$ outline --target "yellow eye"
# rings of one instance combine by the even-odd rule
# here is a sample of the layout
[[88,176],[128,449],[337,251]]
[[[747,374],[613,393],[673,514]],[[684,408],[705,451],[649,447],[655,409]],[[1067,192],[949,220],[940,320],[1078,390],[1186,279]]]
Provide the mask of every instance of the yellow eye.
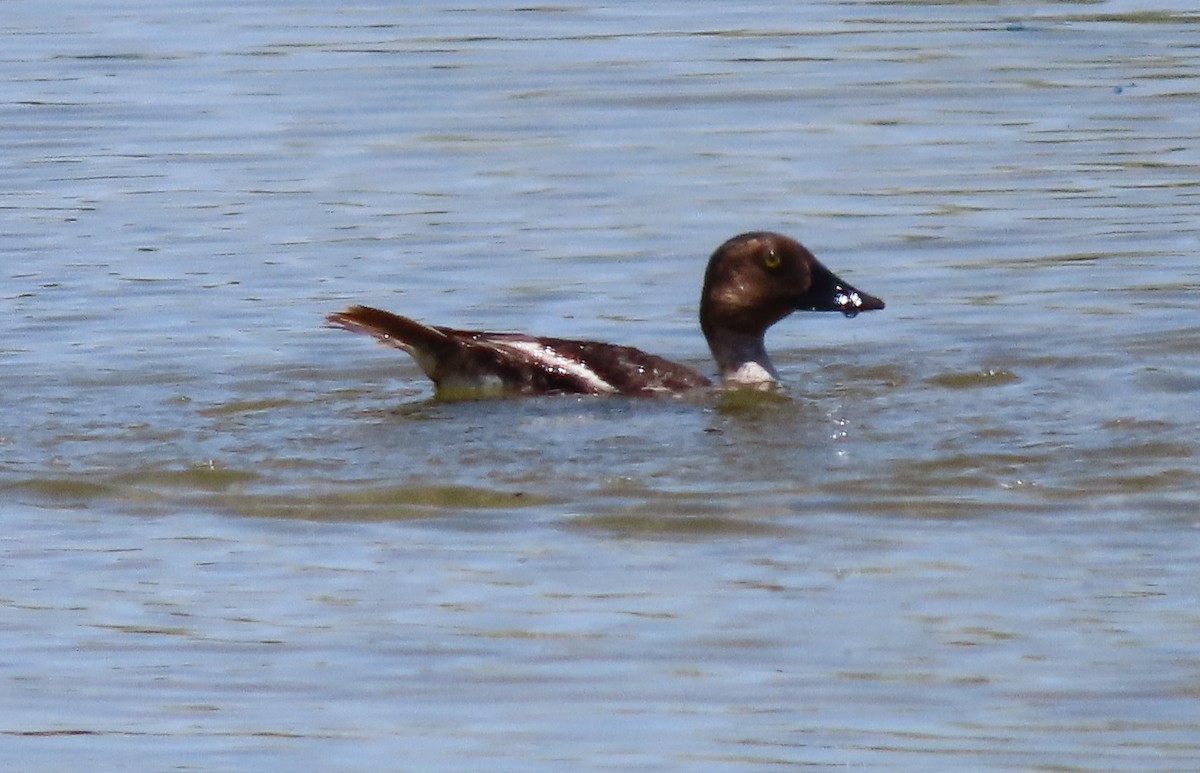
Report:
[[776,251],[772,250],[767,252],[763,259],[764,265],[769,269],[777,269],[781,264],[781,256]]

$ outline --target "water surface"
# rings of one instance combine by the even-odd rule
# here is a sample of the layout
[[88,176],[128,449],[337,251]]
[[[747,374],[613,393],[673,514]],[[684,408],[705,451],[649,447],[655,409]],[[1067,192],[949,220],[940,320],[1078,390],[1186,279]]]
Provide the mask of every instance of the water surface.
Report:
[[[277,3],[146,7],[114,3],[8,3],[0,63],[0,221],[4,314],[0,321],[0,664],[0,751],[20,770],[290,770],[835,769],[1188,770],[1200,764],[1200,478],[1195,397],[1200,387],[1200,127],[1196,12],[1182,4],[751,3],[723,9],[664,2],[647,7]],[[324,313],[362,301],[442,324],[523,330],[628,343],[710,369],[694,311],[705,258],[728,235],[762,227],[795,234],[846,280],[888,301],[884,313],[794,316],[767,340],[789,389],[785,400],[555,398],[442,404],[405,356],[321,325]]]

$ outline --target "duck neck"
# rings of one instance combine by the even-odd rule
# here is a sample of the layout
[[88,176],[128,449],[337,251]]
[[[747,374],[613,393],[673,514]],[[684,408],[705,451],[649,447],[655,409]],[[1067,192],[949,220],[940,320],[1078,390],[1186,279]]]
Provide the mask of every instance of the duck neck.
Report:
[[765,350],[763,334],[745,334],[718,328],[708,331],[707,337],[711,352],[717,364],[721,381],[726,385],[761,388],[771,387],[779,383],[779,376]]

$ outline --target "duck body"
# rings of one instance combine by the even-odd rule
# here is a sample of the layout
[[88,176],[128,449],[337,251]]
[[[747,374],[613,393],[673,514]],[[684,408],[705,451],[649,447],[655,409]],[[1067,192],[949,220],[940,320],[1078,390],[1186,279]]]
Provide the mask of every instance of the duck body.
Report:
[[[606,395],[648,395],[685,392],[714,385],[711,380],[691,368],[635,348],[594,341],[465,330],[429,325],[373,307],[356,305],[326,317],[331,326],[371,335],[381,342],[407,351],[434,384],[438,398],[567,393]],[[768,327],[796,310],[839,311],[851,317],[859,312],[884,308],[883,300],[859,291],[834,275],[794,239],[772,232],[750,232],[725,241],[710,257],[701,294],[700,323],[718,368],[721,385],[733,387],[773,388],[780,379],[765,350],[764,337]]]
[[684,391],[711,385],[710,380],[692,369],[632,347],[592,341],[530,336],[518,333],[471,331],[429,325],[369,306],[354,306],[327,318],[332,325],[356,332],[365,333],[409,353],[434,384],[440,397],[569,393],[588,394],[649,394]]

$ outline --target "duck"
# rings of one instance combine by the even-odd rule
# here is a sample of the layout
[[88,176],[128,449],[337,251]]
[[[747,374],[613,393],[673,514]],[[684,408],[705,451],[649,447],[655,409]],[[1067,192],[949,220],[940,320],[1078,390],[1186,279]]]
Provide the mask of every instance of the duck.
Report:
[[708,388],[776,390],[782,381],[764,346],[768,328],[796,311],[839,312],[850,318],[861,312],[885,309],[884,300],[855,288],[833,273],[796,239],[771,231],[752,231],[729,238],[711,254],[705,271],[699,305],[699,323],[717,367],[717,382],[689,367],[633,347],[594,341],[527,335],[522,333],[467,330],[431,325],[371,306],[355,305],[326,316],[327,326],[372,336],[382,343],[406,351],[434,385],[435,398],[448,399],[550,394],[573,394],[645,396],[680,393]]

